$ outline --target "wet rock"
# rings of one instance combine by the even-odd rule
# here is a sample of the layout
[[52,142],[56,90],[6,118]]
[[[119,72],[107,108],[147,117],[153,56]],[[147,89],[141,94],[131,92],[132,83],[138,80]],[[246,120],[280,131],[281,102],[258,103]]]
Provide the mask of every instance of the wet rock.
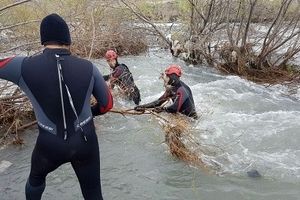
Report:
[[11,162],[4,160],[0,162],[0,173],[4,172],[7,168],[8,168],[13,164]]
[[249,177],[253,178],[257,178],[261,177],[261,174],[255,169],[251,169],[253,170],[248,171],[247,174]]

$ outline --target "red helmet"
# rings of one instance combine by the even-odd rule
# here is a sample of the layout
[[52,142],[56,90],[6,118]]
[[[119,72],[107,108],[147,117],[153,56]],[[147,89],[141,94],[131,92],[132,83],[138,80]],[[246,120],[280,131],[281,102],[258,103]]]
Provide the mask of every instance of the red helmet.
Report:
[[168,75],[175,74],[179,77],[181,77],[182,73],[181,67],[178,65],[173,64],[168,67],[167,68],[165,71],[165,74]]
[[117,59],[118,56],[116,52],[112,50],[108,50],[105,55],[106,60],[113,60]]

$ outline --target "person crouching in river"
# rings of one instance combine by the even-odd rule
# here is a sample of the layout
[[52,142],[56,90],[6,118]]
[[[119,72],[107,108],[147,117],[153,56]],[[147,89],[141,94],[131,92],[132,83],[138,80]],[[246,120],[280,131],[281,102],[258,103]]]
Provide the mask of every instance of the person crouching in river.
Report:
[[111,74],[103,76],[104,80],[109,82],[111,88],[114,88],[114,86],[118,86],[121,90],[121,91],[129,100],[133,100],[133,102],[137,105],[139,105],[140,101],[141,101],[139,89],[137,87],[134,82],[133,76],[128,68],[125,64],[119,64],[117,60],[118,56],[116,52],[112,50],[108,50],[105,55],[107,62],[112,70],[113,70]]
[[[182,81],[180,79],[182,72],[181,67],[177,65],[170,65],[165,71],[162,75],[164,81],[164,85],[166,89],[165,93],[157,100],[147,104],[136,106],[134,109],[137,111],[143,111],[147,108],[154,108],[154,112],[160,112],[165,111],[171,113],[176,113],[178,112],[190,117],[197,119],[198,117],[195,108],[195,106],[191,89]],[[168,106],[164,106],[170,99],[172,103]]]

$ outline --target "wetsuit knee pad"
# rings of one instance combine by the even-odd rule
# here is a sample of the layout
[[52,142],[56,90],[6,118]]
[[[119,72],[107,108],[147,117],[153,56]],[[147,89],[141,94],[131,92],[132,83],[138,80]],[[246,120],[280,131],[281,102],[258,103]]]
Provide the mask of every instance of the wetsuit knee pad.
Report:
[[30,184],[28,179],[25,188],[26,200],[40,200],[44,191],[46,184],[45,185],[45,181],[42,185],[38,186],[35,187]]

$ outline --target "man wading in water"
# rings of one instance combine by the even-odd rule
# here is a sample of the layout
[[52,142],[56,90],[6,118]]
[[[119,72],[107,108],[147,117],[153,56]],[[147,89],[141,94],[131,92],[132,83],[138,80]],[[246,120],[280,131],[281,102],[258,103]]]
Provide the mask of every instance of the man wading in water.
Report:
[[[34,150],[32,154],[30,175],[26,184],[26,200],[40,200],[45,187],[45,179],[48,174],[63,164],[70,162],[79,180],[84,199],[89,200],[103,200],[102,196],[100,180],[100,168],[99,149],[97,137],[93,121],[93,116],[104,114],[112,108],[113,104],[113,100],[110,92],[102,76],[97,68],[89,61],[72,56],[69,50],[71,42],[70,34],[67,24],[61,17],[56,14],[51,14],[43,19],[40,26],[41,44],[46,47],[42,54],[30,57],[13,57],[0,60],[0,78],[11,81],[19,86],[26,94],[32,103],[38,123],[39,133]],[[97,104],[91,108],[90,105],[90,98],[92,94],[97,99]]]
[[129,99],[127,100],[133,100],[133,102],[138,106],[141,100],[140,98],[140,94],[139,90],[135,84],[134,81],[133,77],[127,66],[124,64],[119,64],[117,60],[118,56],[116,52],[112,50],[108,50],[105,55],[107,62],[112,70],[113,70],[111,74],[103,76],[105,80],[105,81],[109,81],[110,87],[112,88],[116,85],[120,88],[122,93]]

